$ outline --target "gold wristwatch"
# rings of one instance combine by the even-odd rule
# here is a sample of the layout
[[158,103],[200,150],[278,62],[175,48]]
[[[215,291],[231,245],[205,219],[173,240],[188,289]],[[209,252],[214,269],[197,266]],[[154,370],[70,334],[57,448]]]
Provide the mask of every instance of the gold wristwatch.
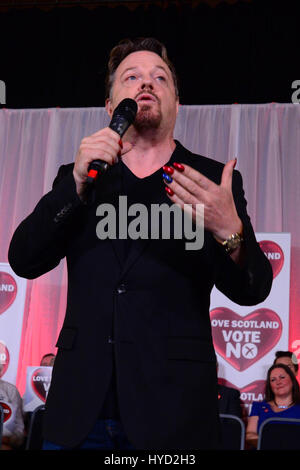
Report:
[[230,237],[225,240],[222,244],[224,247],[226,252],[229,254],[231,253],[240,246],[243,240],[242,235],[241,233],[235,233],[231,235],[230,236]]

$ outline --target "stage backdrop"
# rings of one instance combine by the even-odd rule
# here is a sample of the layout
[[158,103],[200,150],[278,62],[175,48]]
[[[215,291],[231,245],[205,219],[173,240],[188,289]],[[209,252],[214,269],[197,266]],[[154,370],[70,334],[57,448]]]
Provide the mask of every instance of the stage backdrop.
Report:
[[269,368],[273,363],[276,350],[287,350],[289,346],[288,338],[289,332],[289,297],[290,275],[290,234],[266,234],[255,234],[262,250],[271,263],[273,272],[273,283],[271,291],[267,299],[263,302],[255,306],[240,306],[231,301],[215,288],[212,291],[210,312],[214,344],[218,361],[218,376],[221,383],[240,390],[242,402],[248,414],[253,400],[262,400],[264,396],[265,380]]
[[[288,347],[300,356],[300,321],[298,313],[300,302],[299,282],[300,260],[300,187],[298,183],[300,178],[300,106],[293,104],[272,104],[259,105],[180,106],[175,135],[189,150],[224,162],[237,156],[237,169],[242,173],[249,212],[256,232],[277,233],[286,232],[291,234],[291,262],[289,332]],[[0,261],[7,264],[7,251],[12,234],[17,226],[32,210],[44,193],[51,189],[52,182],[60,165],[73,161],[82,138],[100,129],[108,123],[108,118],[103,108],[86,108],[66,109],[52,108],[48,109],[21,110],[5,109],[0,110],[0,214],[1,218],[0,235]],[[64,316],[66,301],[66,264],[64,260],[57,268],[35,280],[27,281],[25,307],[18,312],[22,326],[18,372],[16,382],[21,394],[25,392],[27,366],[38,366],[44,353],[55,352],[55,344]],[[235,368],[231,367],[226,373],[226,380],[238,386],[234,372]],[[256,368],[251,366],[254,381],[262,376]],[[11,377],[9,366],[3,375],[4,379]],[[221,371],[224,364],[221,357]],[[276,306],[271,309],[278,313]]]

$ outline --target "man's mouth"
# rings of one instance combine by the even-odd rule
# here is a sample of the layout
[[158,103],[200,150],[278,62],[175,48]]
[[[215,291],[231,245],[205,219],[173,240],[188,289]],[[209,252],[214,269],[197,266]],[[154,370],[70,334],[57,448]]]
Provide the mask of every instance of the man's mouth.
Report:
[[156,102],[157,100],[157,98],[153,95],[149,93],[142,93],[136,98],[136,102],[145,101],[150,102],[148,101]]

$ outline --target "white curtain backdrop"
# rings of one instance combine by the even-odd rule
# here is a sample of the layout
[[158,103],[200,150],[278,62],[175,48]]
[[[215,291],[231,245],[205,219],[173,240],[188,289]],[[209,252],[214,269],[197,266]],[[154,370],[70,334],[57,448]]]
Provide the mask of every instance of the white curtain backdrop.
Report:
[[[296,104],[274,104],[250,105],[180,106],[174,137],[190,150],[222,162],[237,157],[237,169],[242,173],[249,212],[256,232],[291,232],[292,238],[290,325],[290,348],[300,347],[300,317],[297,313],[300,307],[299,275],[300,271],[300,169],[300,106]],[[49,109],[19,110],[0,109],[0,195],[1,199],[0,262],[7,262],[7,251],[12,234],[19,223],[31,212],[42,195],[50,190],[59,166],[73,161],[82,138],[95,132],[106,125],[109,121],[104,108],[90,108],[68,109],[53,108]],[[38,365],[43,354],[55,351],[55,343],[63,320],[66,301],[66,271],[64,260],[56,269],[33,281],[28,281],[27,298],[24,318],[17,384],[22,394],[24,392],[26,366]]]

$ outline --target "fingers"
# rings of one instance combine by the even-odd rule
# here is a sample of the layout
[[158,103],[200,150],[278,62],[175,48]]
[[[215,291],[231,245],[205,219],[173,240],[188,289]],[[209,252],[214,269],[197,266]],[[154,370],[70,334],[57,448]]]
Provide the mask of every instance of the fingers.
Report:
[[[99,152],[98,156],[100,160],[105,154],[112,155],[116,156],[121,148],[121,143],[120,136],[114,131],[109,128],[105,128],[92,135],[82,139],[79,151],[83,149],[89,148],[100,151]],[[101,155],[102,151],[104,155]]]
[[[194,195],[189,191],[179,184],[176,180],[171,178],[170,182],[170,177],[167,173],[164,179],[166,185],[165,187],[167,194],[172,201],[172,203],[178,206],[186,213],[195,221],[197,225],[203,226],[204,217],[203,208],[203,203]],[[185,182],[186,183],[185,179],[179,178]],[[171,186],[170,188],[169,183]],[[169,178],[166,177],[169,176]]]
[[178,204],[183,210],[186,203],[192,205],[193,217],[197,212],[197,207],[204,206],[205,210],[205,220],[204,218],[205,227],[221,239],[227,237],[227,233],[234,233],[229,231],[233,225],[237,227],[238,218],[233,198],[231,186],[232,184],[232,174],[236,161],[232,160],[225,165],[220,184],[216,184],[197,171],[187,165],[173,164],[174,168],[167,166],[163,167],[165,175],[164,180],[167,194],[174,204]]
[[221,186],[225,187],[231,190],[232,184],[232,179],[233,171],[236,165],[237,161],[237,159],[235,158],[226,163],[223,170],[221,180]]
[[[183,188],[191,194],[197,197],[197,198],[204,199],[207,192],[212,191],[217,185],[198,171],[189,166],[185,164],[184,167],[184,172],[180,171],[175,171],[173,175],[172,174],[173,179],[176,184],[176,189],[178,189],[178,185]],[[174,165],[177,170],[177,167]]]
[[94,160],[98,159],[106,162],[112,166],[117,160],[117,156],[121,149],[121,143],[119,135],[114,131],[107,127],[90,136],[83,138],[78,151],[75,162],[75,173],[78,178],[82,180],[87,176],[89,164]]
[[190,204],[202,203],[206,202],[208,193],[218,186],[206,177],[196,170],[185,164],[182,168],[178,164],[174,164],[175,171],[172,167],[164,167],[165,172],[171,180],[170,181],[166,180],[167,184],[171,183],[171,189],[181,201]]
[[96,144],[95,143],[83,144],[80,146],[80,155],[84,158],[84,163],[88,164],[92,161],[96,159],[103,160],[107,162],[111,165],[117,162],[117,155],[119,151],[119,146],[111,145],[105,142],[101,142]]
[[202,202],[206,202],[209,195],[217,191],[220,186],[231,192],[233,170],[236,164],[237,159],[236,158],[226,163],[223,169],[220,185],[217,184],[199,172],[188,165],[174,164],[175,171],[172,167],[164,167],[165,172],[172,178],[172,190],[182,198],[189,197],[188,194],[194,196]]
[[[168,178],[164,179],[167,186],[166,186],[170,191],[166,190],[169,196],[172,198],[173,202],[177,203],[182,206],[184,203],[187,204],[195,204],[199,201],[197,197],[193,194],[191,190],[187,189],[181,184],[178,181],[176,177],[176,180],[172,175],[171,180]],[[178,178],[178,179],[182,180],[182,178]]]
[[[164,179],[166,191],[169,197],[173,203],[179,206],[183,210],[189,212],[192,217],[196,215],[197,206],[200,202],[199,197],[194,194],[197,193],[196,183],[192,180],[186,176],[182,174],[183,168],[186,172],[187,165],[183,166],[178,165],[174,164],[174,168],[176,166],[177,171],[172,167],[164,166]],[[194,170],[190,166],[189,169]],[[195,177],[195,173],[193,176]]]
[[184,172],[178,171],[174,172],[174,177],[177,182],[193,194],[197,195],[199,191],[199,188],[207,191],[211,189],[216,184],[198,171],[189,166],[185,164],[184,167]]

